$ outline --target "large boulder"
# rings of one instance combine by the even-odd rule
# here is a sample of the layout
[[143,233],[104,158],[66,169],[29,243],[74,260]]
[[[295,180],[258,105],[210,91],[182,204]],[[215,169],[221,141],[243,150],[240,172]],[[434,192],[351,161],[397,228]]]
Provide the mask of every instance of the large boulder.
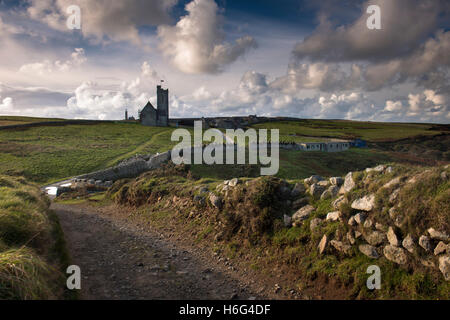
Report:
[[360,252],[369,257],[374,259],[378,259],[379,257],[379,255],[375,247],[370,245],[364,244],[358,247]]
[[407,263],[407,256],[405,250],[396,246],[390,245],[386,245],[383,251],[384,255],[387,259],[396,263],[399,264],[403,265]]
[[447,255],[439,258],[439,269],[442,273],[446,281],[450,281],[450,256],[448,255]]
[[309,205],[308,205],[301,208],[296,212],[294,214],[292,217],[292,219],[293,223],[297,224],[300,223],[308,218],[315,209],[313,206]]
[[357,210],[370,211],[374,208],[375,200],[375,195],[373,194],[365,196],[362,198],[358,199],[354,201],[353,202],[351,205],[352,208]]

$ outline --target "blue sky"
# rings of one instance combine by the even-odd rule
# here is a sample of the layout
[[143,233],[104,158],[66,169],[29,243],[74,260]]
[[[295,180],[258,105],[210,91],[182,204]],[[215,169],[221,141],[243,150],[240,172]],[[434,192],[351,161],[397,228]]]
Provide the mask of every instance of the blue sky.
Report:
[[[380,0],[358,1],[332,0],[317,1],[265,0],[130,0],[126,1],[92,0],[40,0],[0,1],[0,115],[15,115],[99,119],[121,119],[126,107],[133,116],[149,101],[155,102],[156,85],[163,78],[170,91],[170,117],[240,115],[291,116],[303,118],[333,118],[378,121],[401,121],[450,123],[449,71],[450,59],[449,3],[443,0]],[[81,8],[81,30],[68,30],[66,8],[74,4]],[[366,22],[369,16],[366,11],[369,4],[380,7],[381,30],[368,30]]]

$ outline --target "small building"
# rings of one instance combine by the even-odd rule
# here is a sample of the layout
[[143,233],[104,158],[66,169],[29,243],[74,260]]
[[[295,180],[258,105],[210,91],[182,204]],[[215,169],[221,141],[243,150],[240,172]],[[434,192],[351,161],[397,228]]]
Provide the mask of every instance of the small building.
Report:
[[156,110],[149,100],[138,116],[141,124],[145,126],[169,126],[169,89],[163,89],[159,84],[157,87],[157,106]]
[[300,150],[307,151],[313,151],[334,152],[338,152],[348,150],[350,147],[350,143],[346,141],[345,142],[337,141],[334,141],[330,142],[314,142],[302,143],[296,144],[299,146]]

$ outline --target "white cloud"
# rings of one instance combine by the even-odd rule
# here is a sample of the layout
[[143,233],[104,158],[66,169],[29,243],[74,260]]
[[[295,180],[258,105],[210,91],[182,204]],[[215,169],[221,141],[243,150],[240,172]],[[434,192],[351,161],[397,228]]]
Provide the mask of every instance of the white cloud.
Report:
[[385,102],[387,103],[386,104],[384,110],[387,111],[391,112],[398,111],[402,110],[403,106],[401,101],[393,101],[389,100]]
[[34,75],[39,75],[41,76],[52,73],[57,71],[62,72],[66,72],[78,67],[84,64],[87,60],[84,49],[82,48],[75,48],[75,51],[71,55],[71,59],[63,62],[59,60],[53,62],[49,60],[45,60],[41,62],[26,64],[20,67],[19,72]]
[[102,41],[108,39],[115,41],[128,41],[138,45],[142,42],[138,31],[139,26],[152,26],[170,22],[169,11],[178,0],[134,0],[122,1],[98,0],[29,0],[30,5],[27,10],[29,17],[42,22],[57,30],[64,31],[69,31],[66,26],[66,20],[68,16],[66,12],[67,8],[72,5],[79,5],[81,9],[81,19],[82,23],[81,30],[82,34],[86,37],[91,37],[97,40]]
[[186,5],[186,9],[188,15],[181,17],[176,26],[170,26],[166,25],[158,27],[158,35],[161,41],[160,48],[165,56],[169,58],[176,67],[183,72],[191,74],[206,73],[217,73],[222,71],[225,66],[230,64],[235,61],[249,50],[256,47],[256,43],[254,39],[248,36],[240,38],[233,44],[224,41],[225,35],[222,26],[223,17],[218,13],[219,9],[214,0],[194,0]]
[[0,112],[5,112],[5,108],[7,112],[8,111],[14,108],[13,99],[11,97],[7,97],[2,100],[0,95],[0,101],[3,101],[0,104]]

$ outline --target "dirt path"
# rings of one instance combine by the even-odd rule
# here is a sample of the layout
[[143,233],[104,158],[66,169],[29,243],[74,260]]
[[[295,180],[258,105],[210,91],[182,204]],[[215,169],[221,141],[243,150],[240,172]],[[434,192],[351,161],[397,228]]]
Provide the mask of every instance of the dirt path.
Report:
[[73,264],[80,266],[82,277],[81,299],[233,299],[247,299],[251,297],[264,298],[252,293],[241,283],[212,268],[192,254],[163,239],[162,235],[152,233],[103,213],[99,211],[81,206],[56,204],[52,204],[52,209],[58,214],[67,241]]

